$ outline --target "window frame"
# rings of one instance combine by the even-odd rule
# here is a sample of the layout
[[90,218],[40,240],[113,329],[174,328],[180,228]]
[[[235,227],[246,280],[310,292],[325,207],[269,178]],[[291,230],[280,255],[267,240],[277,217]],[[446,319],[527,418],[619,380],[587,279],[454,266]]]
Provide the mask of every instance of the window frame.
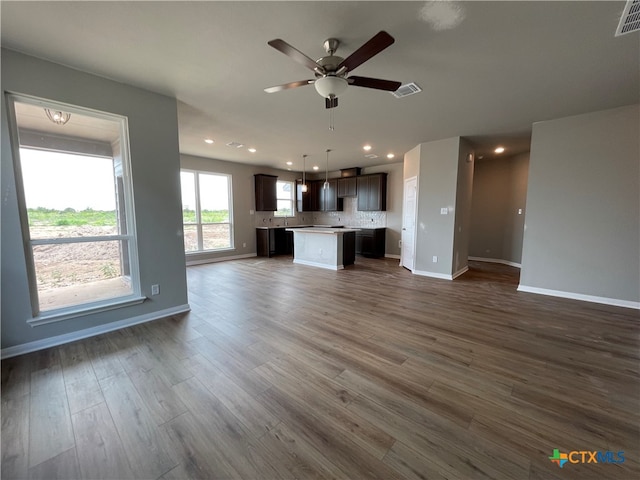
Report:
[[[192,173],[194,177],[195,215],[195,223],[185,223],[183,218],[183,233],[185,226],[196,226],[197,243],[198,249],[187,251],[185,246],[185,256],[200,255],[204,253],[208,253],[235,250],[234,228],[233,215],[233,177],[231,174],[201,170],[186,168],[181,168],[179,173]],[[227,178],[227,188],[228,196],[227,200],[228,216],[228,222],[202,222],[200,187],[200,175],[209,175]],[[203,225],[229,225],[229,246],[225,247],[209,249],[204,249],[203,230]],[[181,190],[182,188],[182,180],[181,182]]]
[[[289,201],[291,204],[290,211],[291,209],[291,215],[279,215],[277,209],[274,213],[274,217],[283,218],[294,218],[296,213],[295,204],[295,192],[296,186],[294,181],[284,180],[276,180],[276,207],[278,201]],[[290,191],[291,193],[289,198],[278,197],[277,192],[278,192],[277,183],[285,183],[290,185]]]
[[[8,122],[18,209],[26,267],[32,315],[27,321],[30,326],[42,325],[142,303],[146,298],[141,293],[138,249],[132,176],[131,169],[128,118],[121,115],[18,93],[6,92],[5,97],[9,115]],[[107,236],[77,237],[46,239],[32,239],[30,229],[21,161],[19,131],[15,106],[16,102],[112,121],[118,121],[121,160],[125,222],[127,233]],[[131,284],[131,291],[130,295],[119,296],[41,311],[38,292],[38,285],[33,251],[33,247],[40,245],[52,245],[93,242],[118,241],[127,242],[128,249],[129,273],[128,277]],[[53,152],[61,150],[49,149]]]

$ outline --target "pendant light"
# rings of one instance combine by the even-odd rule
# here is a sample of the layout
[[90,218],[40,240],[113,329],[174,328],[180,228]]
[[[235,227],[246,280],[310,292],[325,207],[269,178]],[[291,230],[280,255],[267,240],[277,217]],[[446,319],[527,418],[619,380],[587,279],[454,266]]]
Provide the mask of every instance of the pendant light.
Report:
[[330,149],[327,149],[326,152],[326,164],[325,181],[323,187],[325,190],[329,189],[328,174],[329,155]]
[[306,182],[306,174],[305,176],[306,168],[306,159],[307,155],[303,153],[303,170],[302,175],[303,173],[302,181],[301,190],[304,194],[305,193],[309,190],[308,189]]

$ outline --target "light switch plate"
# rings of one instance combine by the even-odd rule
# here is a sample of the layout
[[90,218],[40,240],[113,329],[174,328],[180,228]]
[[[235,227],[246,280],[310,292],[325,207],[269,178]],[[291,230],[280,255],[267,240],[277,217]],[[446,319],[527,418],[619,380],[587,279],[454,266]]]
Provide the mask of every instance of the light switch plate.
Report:
[[442,216],[443,215],[447,215],[448,213],[448,208],[446,207],[442,207],[440,212]]

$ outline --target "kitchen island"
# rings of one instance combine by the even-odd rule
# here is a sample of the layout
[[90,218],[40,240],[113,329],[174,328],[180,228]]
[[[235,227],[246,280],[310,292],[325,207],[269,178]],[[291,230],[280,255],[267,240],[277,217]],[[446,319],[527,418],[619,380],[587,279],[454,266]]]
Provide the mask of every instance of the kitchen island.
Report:
[[339,270],[355,262],[355,233],[360,229],[344,228],[310,227],[312,228],[291,228],[286,230],[294,233],[294,263],[334,270]]

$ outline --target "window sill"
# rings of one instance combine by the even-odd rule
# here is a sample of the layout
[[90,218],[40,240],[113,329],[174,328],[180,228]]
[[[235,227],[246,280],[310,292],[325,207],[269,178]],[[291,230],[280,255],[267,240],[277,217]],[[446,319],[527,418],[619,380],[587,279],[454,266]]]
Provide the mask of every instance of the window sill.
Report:
[[234,247],[226,247],[224,248],[213,249],[207,250],[201,250],[195,251],[185,252],[185,256],[188,257],[194,257],[202,255],[213,254],[217,253],[232,252],[238,250]]
[[130,296],[119,299],[115,299],[99,303],[73,307],[63,308],[43,313],[32,319],[27,320],[27,324],[33,327],[66,320],[111,310],[140,304],[145,301],[147,297],[141,296]]

